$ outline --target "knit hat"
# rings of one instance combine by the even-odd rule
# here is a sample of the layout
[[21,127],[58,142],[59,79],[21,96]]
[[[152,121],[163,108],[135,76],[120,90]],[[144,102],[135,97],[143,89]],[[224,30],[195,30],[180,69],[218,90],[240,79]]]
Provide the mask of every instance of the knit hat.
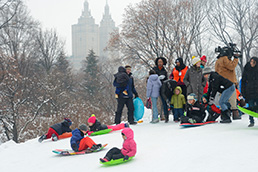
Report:
[[192,59],[192,64],[195,65],[202,60],[198,57],[193,56]]
[[94,114],[93,113],[89,119],[88,118],[88,123],[95,123],[96,122],[96,118]]
[[64,120],[68,122],[69,126],[73,125],[72,124],[72,123],[71,119],[67,118],[64,118]]
[[199,59],[202,61],[207,62],[206,56],[204,55]]
[[129,68],[130,70],[131,66],[129,65],[127,65],[126,64],[125,69]]
[[187,96],[187,100],[193,100],[197,101],[197,97],[196,96],[194,93],[192,93]]
[[80,130],[87,131],[88,129],[86,125],[85,124],[81,124],[79,127]]
[[210,74],[212,71],[212,69],[208,67],[205,67],[203,70],[203,75],[208,74]]

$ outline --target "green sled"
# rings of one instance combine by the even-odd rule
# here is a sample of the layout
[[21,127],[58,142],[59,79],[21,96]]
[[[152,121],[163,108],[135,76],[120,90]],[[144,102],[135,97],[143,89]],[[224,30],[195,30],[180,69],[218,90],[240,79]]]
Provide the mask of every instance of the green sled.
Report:
[[101,162],[99,163],[105,166],[111,166],[120,164],[125,163],[133,159],[135,157],[133,156],[134,157],[129,157],[129,159],[125,161],[122,159],[124,158],[109,161],[107,162]]
[[238,106],[238,109],[242,112],[251,116],[258,118],[258,113],[252,111],[242,107]]
[[89,136],[92,136],[101,135],[109,133],[113,130],[111,129],[104,129],[106,130],[102,130],[94,132]]

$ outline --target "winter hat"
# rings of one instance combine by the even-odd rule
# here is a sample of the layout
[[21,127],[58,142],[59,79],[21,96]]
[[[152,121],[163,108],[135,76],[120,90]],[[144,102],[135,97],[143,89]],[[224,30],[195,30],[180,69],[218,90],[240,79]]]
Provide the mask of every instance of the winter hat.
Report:
[[94,114],[93,113],[89,119],[88,118],[88,123],[95,123],[96,122],[96,118]]
[[212,69],[208,67],[207,67],[203,69],[203,75],[208,74],[210,74],[212,71]]
[[81,124],[79,127],[80,130],[87,131],[88,129],[86,125],[85,124]]
[[198,57],[193,56],[192,59],[192,64],[195,65],[202,60]]
[[131,66],[130,65],[126,65],[125,68],[126,70],[127,68],[131,69]]
[[193,100],[197,101],[197,97],[196,96],[194,93],[192,93],[187,96],[187,100]]
[[72,124],[72,123],[71,119],[67,118],[64,118],[64,120],[68,122],[69,126],[73,125]]
[[204,55],[199,59],[202,61],[207,62],[206,56]]

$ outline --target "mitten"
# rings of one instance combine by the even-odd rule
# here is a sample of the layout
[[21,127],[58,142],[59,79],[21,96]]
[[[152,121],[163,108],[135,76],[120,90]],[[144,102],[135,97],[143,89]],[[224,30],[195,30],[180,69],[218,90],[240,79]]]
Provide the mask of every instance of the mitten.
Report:
[[130,156],[126,155],[123,160],[124,161],[129,159],[129,157]]

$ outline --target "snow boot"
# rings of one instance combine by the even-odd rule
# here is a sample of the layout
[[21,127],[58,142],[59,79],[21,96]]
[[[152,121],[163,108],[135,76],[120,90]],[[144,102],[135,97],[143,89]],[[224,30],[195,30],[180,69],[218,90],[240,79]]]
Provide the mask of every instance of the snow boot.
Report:
[[251,123],[247,126],[249,127],[253,127],[254,125],[254,123]]
[[92,151],[97,150],[103,146],[100,144],[96,144],[98,145],[94,145],[89,149]]
[[38,140],[39,143],[40,141],[40,143],[48,137],[46,135],[42,135]]
[[150,122],[150,123],[154,124],[159,122],[159,119],[155,119]]
[[102,158],[100,158],[100,161],[104,163],[105,162],[111,161],[106,157]]
[[130,125],[136,125],[138,123],[136,122],[130,122]]
[[52,136],[52,141],[57,141],[58,140],[58,136],[57,138],[56,134],[53,133]]
[[236,110],[231,111],[233,112],[233,120],[237,120],[241,119],[241,115],[240,117],[239,112],[240,111]]
[[222,121],[221,119],[220,123],[231,123],[232,122],[230,118],[230,110],[227,109],[227,110],[221,112],[222,114],[221,113],[221,117]]

